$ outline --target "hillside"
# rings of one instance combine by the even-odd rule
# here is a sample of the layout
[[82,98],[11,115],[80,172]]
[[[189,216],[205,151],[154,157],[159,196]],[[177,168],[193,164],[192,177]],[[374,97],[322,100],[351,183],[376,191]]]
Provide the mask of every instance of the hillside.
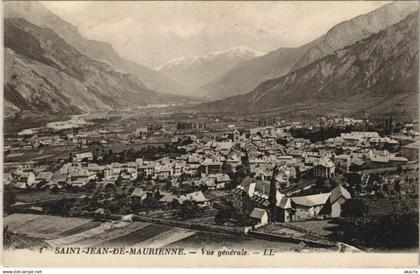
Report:
[[350,20],[340,23],[329,30],[326,34],[315,40],[300,47],[292,48],[281,48],[265,55],[246,62],[222,75],[219,79],[208,84],[204,88],[212,97],[219,98],[224,98],[246,93],[251,91],[264,81],[280,77],[285,75],[290,72],[303,67],[337,50],[350,45],[382,30],[398,22],[417,9],[419,5],[415,2],[393,2],[393,3],[385,5],[372,12],[358,16]]
[[387,27],[392,25],[400,21],[411,13],[415,12],[418,8],[418,2],[393,2],[366,14],[358,16],[350,20],[340,23],[329,30],[316,45],[310,48],[299,60],[293,67],[291,71],[301,68],[327,55],[332,53],[336,50],[343,48],[382,30]]
[[256,87],[261,82],[287,74],[290,69],[296,62],[314,42],[298,48],[281,48],[262,56],[240,63],[214,81],[206,84],[203,88],[210,97],[217,98],[223,98],[245,93],[250,91]]
[[199,87],[215,79],[240,63],[254,58],[263,54],[262,53],[243,47],[237,47],[228,50],[212,52],[199,56],[183,57],[177,58],[169,61],[158,68],[159,71],[172,76],[194,86]]
[[418,97],[418,15],[415,13],[408,16],[400,22],[382,31],[352,45],[348,46],[304,67],[279,78],[267,81],[261,84],[253,91],[247,94],[213,102],[204,105],[208,111],[249,113],[275,111],[292,115],[304,115],[313,116],[318,115],[366,112],[377,115],[392,113],[408,117],[417,117]]
[[188,95],[194,91],[191,86],[162,73],[153,70],[135,62],[127,60],[119,56],[114,50],[111,45],[105,42],[90,40],[80,35],[77,28],[70,24],[51,12],[40,3],[36,1],[25,1],[23,2],[8,2],[4,3],[4,13],[5,17],[14,18],[22,18],[31,23],[38,26],[51,29],[69,44],[86,56],[106,63],[110,65],[116,70],[129,73],[136,75],[150,88],[160,92],[169,94]]
[[149,103],[166,101],[171,99],[150,89],[134,75],[114,71],[110,65],[90,58],[82,54],[57,35],[52,30],[36,26],[22,19],[4,18],[4,37],[5,53],[4,81],[5,117],[11,117],[26,112],[36,112],[48,114],[80,113],[126,106],[143,105]]

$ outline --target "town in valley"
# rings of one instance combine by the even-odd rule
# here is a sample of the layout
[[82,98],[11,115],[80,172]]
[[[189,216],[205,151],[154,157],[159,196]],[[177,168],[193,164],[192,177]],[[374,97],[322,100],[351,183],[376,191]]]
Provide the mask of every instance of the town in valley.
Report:
[[[288,121],[280,117],[262,119],[206,116],[199,118],[187,113],[182,120],[169,118],[180,114],[162,114],[164,108],[156,108],[151,112],[160,114],[153,117],[149,112],[129,111],[101,116],[111,118],[99,118],[98,114],[71,117],[68,121],[50,124],[44,127],[24,130],[5,137],[5,211],[11,215],[6,218],[10,230],[29,234],[26,244],[58,246],[99,243],[115,230],[120,232],[107,241],[118,247],[118,236],[128,248],[151,240],[160,235],[164,239],[168,229],[176,228],[168,241],[169,246],[182,245],[183,241],[198,245],[202,238],[211,245],[212,236],[226,240],[240,238],[250,238],[282,244],[286,241],[286,250],[315,249],[336,250],[338,241],[353,250],[386,250],[396,248],[379,238],[372,241],[371,236],[365,238],[357,229],[384,229],[367,222],[364,227],[356,223],[358,219],[383,222],[393,214],[401,219],[417,214],[418,184],[418,121],[395,122],[392,116],[374,123],[365,118],[357,119],[346,117],[320,117],[312,121]],[[53,239],[38,240],[49,231],[49,225],[38,228],[33,224],[49,221],[54,224],[55,235]],[[405,248],[415,247],[403,239],[413,236],[403,229],[395,245]],[[156,227],[153,231],[147,231],[145,223]],[[37,216],[48,215],[47,220]],[[12,240],[16,235],[10,231]]]
[[[264,263],[265,268],[283,264],[283,253],[406,253],[405,259],[418,253],[419,241],[419,21],[418,1],[161,1],[4,1],[3,6],[4,66],[3,95],[3,244],[8,266],[27,262],[13,253],[32,250],[36,256],[53,255],[50,259],[71,264],[64,256],[85,254],[84,259],[102,255],[139,255],[139,264],[145,263],[143,254],[163,258],[152,262],[161,268],[170,256],[185,256],[184,266],[205,266],[200,259],[238,258],[234,266],[260,266],[249,257],[272,258],[273,265]],[[368,262],[373,266],[395,262],[389,261],[354,261],[355,265]],[[347,258],[343,265],[354,262]]]

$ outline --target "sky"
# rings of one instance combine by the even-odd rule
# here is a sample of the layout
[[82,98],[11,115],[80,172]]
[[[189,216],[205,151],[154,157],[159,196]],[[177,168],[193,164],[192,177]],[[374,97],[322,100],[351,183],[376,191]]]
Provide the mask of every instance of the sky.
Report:
[[106,1],[102,2],[78,1],[48,1],[42,3],[50,10],[68,22],[78,27],[81,34],[87,38],[108,42],[122,56],[150,67],[155,68],[174,58],[200,55],[210,52],[241,46],[263,52],[268,52],[281,47],[293,47],[300,46],[317,38],[324,34],[332,27],[338,23],[371,11],[389,2],[348,1],[326,2],[302,1],[287,2],[283,1],[265,2],[168,2]]

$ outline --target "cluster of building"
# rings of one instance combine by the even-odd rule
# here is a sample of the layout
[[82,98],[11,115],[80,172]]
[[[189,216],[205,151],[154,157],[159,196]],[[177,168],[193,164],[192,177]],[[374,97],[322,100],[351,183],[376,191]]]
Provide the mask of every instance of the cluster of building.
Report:
[[[275,204],[277,209],[274,219],[283,222],[328,216],[335,217],[340,215],[342,203],[351,198],[343,175],[352,172],[362,172],[383,169],[393,169],[418,163],[418,140],[412,133],[398,136],[389,135],[381,136],[377,131],[346,131],[335,137],[314,142],[309,139],[293,137],[293,130],[299,129],[312,130],[337,123],[338,127],[366,122],[351,119],[325,120],[321,119],[316,125],[306,125],[298,122],[290,123],[270,121],[270,125],[247,129],[237,129],[231,126],[226,131],[203,135],[171,135],[171,140],[184,153],[174,156],[160,158],[156,160],[141,158],[128,162],[115,162],[108,164],[100,164],[95,161],[93,152],[88,150],[92,133],[68,133],[64,139],[58,136],[51,137],[47,143],[38,136],[37,140],[44,145],[51,145],[64,140],[82,145],[84,151],[72,154],[72,158],[65,161],[54,171],[48,169],[48,165],[43,165],[35,161],[5,163],[5,183],[20,189],[35,189],[71,187],[82,187],[91,183],[100,186],[113,185],[117,182],[140,182],[133,195],[146,198],[148,191],[146,185],[141,183],[147,181],[162,182],[174,189],[186,186],[196,190],[188,194],[176,195],[165,189],[162,202],[192,200],[203,203],[208,201],[200,190],[223,190],[232,187],[233,177],[240,172],[249,175],[238,185],[233,188],[234,206],[238,211],[252,217],[270,215],[269,206]],[[102,129],[98,132],[99,143],[104,143],[123,134],[119,129]],[[153,129],[145,127],[128,134],[147,141],[154,136]],[[339,183],[327,191],[314,189],[318,181],[328,182],[338,178]],[[192,127],[188,122],[173,126],[188,130]],[[30,142],[37,139],[33,136],[24,140]],[[200,123],[195,128],[207,128]],[[388,182],[396,179],[382,178]],[[309,195],[303,195],[308,191],[313,192]]]
[[[346,133],[341,133],[339,137],[330,138],[322,142],[312,142],[308,139],[296,138],[287,135],[287,131],[277,127],[266,127],[251,130],[250,142],[244,148],[248,156],[248,163],[253,177],[246,177],[234,191],[234,205],[237,210],[262,223],[266,222],[270,213],[275,215],[272,220],[282,222],[309,219],[313,218],[338,217],[341,213],[341,206],[352,197],[348,190],[343,186],[347,184],[343,175],[353,172],[358,172],[363,178],[363,182],[366,186],[370,176],[374,172],[382,173],[390,171],[396,171],[398,168],[415,172],[402,175],[390,174],[381,175],[379,181],[373,184],[380,184],[385,189],[391,189],[397,180],[406,183],[406,192],[416,193],[419,189],[413,186],[418,185],[418,173],[416,168],[418,159],[419,147],[418,140],[408,144],[401,143],[398,139],[387,136],[381,136],[375,131],[354,131]],[[329,191],[308,195],[301,194],[317,185],[313,181],[309,180],[309,184],[304,184],[302,178],[316,178],[326,181],[336,177],[340,174],[338,185]],[[286,145],[281,146],[274,140],[287,139]],[[274,167],[277,167],[278,173],[272,178]],[[272,196],[270,202],[270,191],[276,191]],[[271,187],[269,183],[275,183],[275,188]],[[273,214],[273,203],[277,209]]]
[[[270,182],[255,179],[247,176],[234,191],[234,196],[233,205],[238,211],[247,215],[254,219],[258,219],[258,223],[263,224],[267,224],[269,214],[273,215],[271,221],[280,222],[286,222],[304,220],[318,218],[319,216],[324,217],[339,217],[341,213],[341,207],[347,200],[351,199],[350,193],[340,184],[329,192],[310,195],[296,196],[289,197],[282,193],[280,188],[276,187],[275,190],[270,187]],[[272,195],[270,191],[276,191]],[[273,211],[273,205],[276,205]]]

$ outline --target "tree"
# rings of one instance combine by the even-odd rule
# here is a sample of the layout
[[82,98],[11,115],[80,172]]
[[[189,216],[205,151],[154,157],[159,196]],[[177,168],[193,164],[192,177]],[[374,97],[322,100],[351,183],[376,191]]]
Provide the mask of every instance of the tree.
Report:
[[199,189],[203,192],[207,191],[208,190],[208,186],[204,184],[203,184],[199,186]]
[[339,147],[335,149],[335,153],[336,155],[340,155],[344,153],[344,149],[341,147]]
[[276,220],[277,216],[277,211],[276,213],[277,207],[277,189],[276,178],[278,174],[278,168],[279,167],[275,166],[273,171],[272,176],[270,183],[270,190],[268,199],[269,203],[269,214],[270,212],[269,218],[270,216],[270,221],[273,222]]
[[361,183],[362,183],[361,179],[361,175],[357,173],[350,173],[349,175],[348,173],[346,180],[349,185],[353,188],[353,187],[357,189],[356,190],[360,191],[361,189]]
[[155,209],[159,207],[159,201],[154,198],[154,197],[148,195],[142,202],[142,207],[147,210]]
[[72,154],[70,151],[68,161],[71,162],[72,162],[74,154],[73,156],[73,152]]
[[400,182],[399,180],[395,180],[394,185],[394,189],[396,193],[400,194],[401,187],[400,186]]
[[[240,184],[245,177],[248,176],[248,171],[243,165],[239,165],[237,168],[237,169],[236,173],[233,173],[231,177],[232,181],[231,186],[233,188]],[[228,175],[230,176],[229,173]]]
[[325,186],[325,182],[326,183],[324,178],[318,177],[316,180],[315,185],[316,189],[320,190],[321,189]]
[[382,189],[384,193],[389,193],[389,191],[388,184],[383,184]]
[[47,205],[47,211],[52,214],[64,215],[68,214],[68,213],[73,206],[74,202],[74,200],[72,199],[67,199],[69,200],[63,199],[62,199],[51,205]]
[[57,194],[59,192],[59,188],[57,186],[53,186],[53,187],[50,191],[51,194]]
[[83,190],[91,191],[95,189],[96,188],[96,184],[95,180],[89,180],[89,182],[81,188],[85,189]]
[[190,219],[194,217],[199,213],[202,211],[198,206],[196,202],[192,201],[185,201],[181,204],[180,208],[179,213],[178,211],[177,217],[183,220],[188,219]]
[[129,201],[130,201],[131,210],[134,212],[138,212],[141,211],[142,207],[142,203],[140,198],[138,197],[131,197]]
[[221,210],[216,214],[215,219],[216,224],[221,225],[230,220],[232,213],[231,215],[231,211],[223,210]]
[[401,213],[397,214],[391,214],[354,218],[348,218],[343,220],[340,226],[342,227],[342,233],[340,236],[340,240],[359,245],[391,249],[411,248],[415,247],[418,248],[418,243],[419,235],[418,231],[419,227],[418,224],[419,220],[418,213]]
[[226,162],[223,162],[222,167],[222,172],[228,174],[230,176],[234,173],[233,170],[232,166]]
[[368,212],[368,208],[366,204],[363,200],[357,199],[350,199],[352,200],[347,200],[342,206],[341,216],[344,217],[361,217],[365,216]]
[[4,195],[3,199],[4,197],[3,205],[4,203],[4,210],[5,212],[9,212],[11,205],[13,205],[16,201],[16,196],[14,192],[10,191],[5,191]]
[[115,185],[111,183],[109,183],[105,185],[105,189],[107,192],[112,191],[115,187]]
[[169,190],[169,188],[170,190],[172,186],[172,182],[169,180],[168,179],[165,183],[165,188]]
[[169,207],[174,209],[179,207],[180,205],[179,201],[177,199],[173,199],[169,204]]

